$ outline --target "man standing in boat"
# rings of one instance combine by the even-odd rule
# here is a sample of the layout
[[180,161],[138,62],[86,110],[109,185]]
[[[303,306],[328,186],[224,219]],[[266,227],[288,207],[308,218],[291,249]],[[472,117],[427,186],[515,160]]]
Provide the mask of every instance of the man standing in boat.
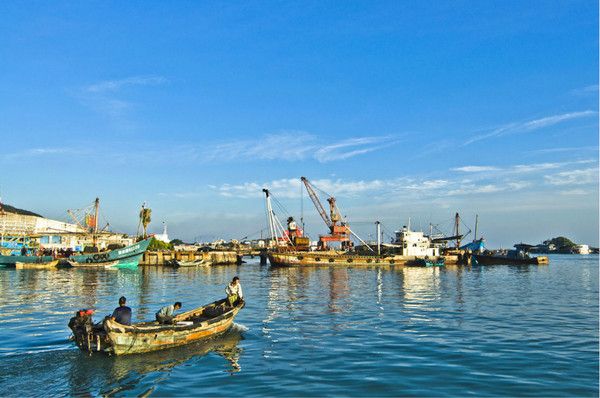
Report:
[[241,285],[239,277],[235,276],[225,289],[227,296],[228,304],[233,307],[235,305],[240,301],[243,301],[243,294]]
[[130,307],[126,306],[126,299],[123,295],[119,300],[119,307],[116,308],[111,316],[112,319],[117,322],[124,325],[130,325],[131,323],[132,311]]
[[174,312],[182,307],[182,302],[176,302],[172,305],[166,306],[161,308],[156,314],[156,320],[161,324],[172,324],[174,317]]

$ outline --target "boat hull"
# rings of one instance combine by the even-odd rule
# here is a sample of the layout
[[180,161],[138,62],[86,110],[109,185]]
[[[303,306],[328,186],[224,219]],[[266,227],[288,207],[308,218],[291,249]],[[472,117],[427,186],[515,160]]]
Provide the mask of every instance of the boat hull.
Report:
[[15,264],[15,268],[18,269],[57,269],[58,263],[59,265],[59,260],[55,260],[50,262],[42,263],[28,263],[18,262]]
[[417,265],[420,259],[414,256],[401,256],[397,255],[391,256],[363,255],[345,253],[332,251],[328,252],[301,252],[291,251],[289,252],[269,252],[268,257],[271,265],[276,266],[376,266],[391,265],[396,266]]
[[150,244],[151,238],[148,238],[132,245],[110,251],[90,254],[76,255],[69,257],[69,260],[73,266],[94,266],[105,267],[109,264],[118,261],[117,267],[137,267],[144,253]]
[[475,265],[548,265],[549,261],[546,256],[542,256],[526,258],[513,258],[501,256],[487,255],[472,255],[472,264]]
[[40,264],[47,263],[53,261],[53,256],[10,256],[0,255],[0,265],[11,267],[15,267],[16,263],[29,264]]
[[[156,322],[139,323],[130,326],[122,325],[108,318],[104,320],[102,329],[72,327],[75,341],[81,350],[89,352],[102,352],[117,355],[137,354],[161,350],[184,345],[218,336],[224,333],[232,326],[235,317],[244,305],[243,301],[234,307],[224,307],[226,300],[221,300],[179,315],[175,318],[176,322],[188,321],[192,324],[161,325]],[[210,310],[214,312],[219,308],[227,308],[218,316],[201,318],[203,314]]]

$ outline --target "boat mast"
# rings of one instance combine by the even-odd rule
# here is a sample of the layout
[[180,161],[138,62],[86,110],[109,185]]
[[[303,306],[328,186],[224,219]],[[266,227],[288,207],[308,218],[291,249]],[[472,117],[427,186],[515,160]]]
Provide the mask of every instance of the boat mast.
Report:
[[379,220],[374,223],[376,224],[377,242],[377,254],[380,255],[381,255],[381,228]]
[[472,241],[476,242],[477,240],[478,221],[478,216],[476,213],[475,227],[474,240]]
[[99,205],[99,198],[96,198],[95,201],[94,205],[95,209],[94,221],[93,236],[93,246],[97,248],[97,239],[98,225]]
[[267,222],[269,229],[271,244],[275,244],[276,242],[276,236],[274,224],[272,218],[272,210],[270,197],[270,193],[268,189],[263,189],[264,194],[265,192],[266,198],[266,204]]
[[455,227],[456,245],[457,250],[460,246],[461,240],[459,231],[460,217],[458,211],[455,215]]

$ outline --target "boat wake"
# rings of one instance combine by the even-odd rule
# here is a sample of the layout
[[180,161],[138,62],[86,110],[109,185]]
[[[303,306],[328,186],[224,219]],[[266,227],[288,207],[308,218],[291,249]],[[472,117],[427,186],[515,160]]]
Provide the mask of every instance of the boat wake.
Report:
[[246,326],[241,324],[233,323],[232,327],[231,325],[231,330],[232,332],[243,333],[249,331],[249,328]]

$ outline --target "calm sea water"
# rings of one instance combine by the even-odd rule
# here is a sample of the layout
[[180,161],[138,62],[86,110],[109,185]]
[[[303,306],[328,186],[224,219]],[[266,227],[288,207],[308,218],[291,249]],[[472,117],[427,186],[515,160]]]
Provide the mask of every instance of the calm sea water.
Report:
[[[67,395],[152,396],[191,395],[226,396],[363,396],[367,395],[454,396],[599,396],[599,335],[598,256],[552,256],[550,266],[447,267],[443,269],[397,268],[270,268],[252,260],[243,265],[181,270],[157,267],[142,267],[136,270],[26,270],[0,269],[0,396]],[[89,356],[77,350],[69,340],[68,320],[77,308],[96,308],[99,315],[110,314],[120,296],[125,294],[137,320],[151,319],[158,307],[179,299],[186,310],[224,296],[225,285],[235,274],[241,277],[248,306],[237,316],[234,328],[224,337],[207,342],[161,352],[124,357]]]

